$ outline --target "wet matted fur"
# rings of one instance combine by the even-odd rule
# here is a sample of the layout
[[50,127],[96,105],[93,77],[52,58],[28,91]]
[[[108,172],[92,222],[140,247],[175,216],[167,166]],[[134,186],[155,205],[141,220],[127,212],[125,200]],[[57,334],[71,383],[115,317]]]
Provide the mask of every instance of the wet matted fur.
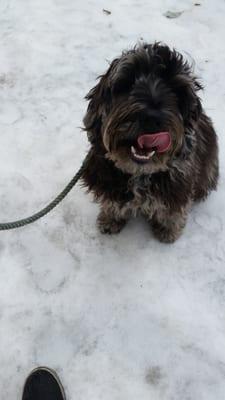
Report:
[[[194,201],[205,199],[211,190],[216,189],[218,177],[218,155],[217,138],[211,121],[202,108],[198,92],[202,87],[194,75],[190,66],[181,54],[165,45],[157,43],[150,45],[140,45],[129,51],[123,52],[121,56],[113,61],[105,74],[101,76],[97,85],[85,96],[89,102],[87,112],[84,118],[84,126],[91,144],[89,161],[84,172],[83,180],[88,189],[94,193],[95,199],[102,205],[98,220],[98,225],[102,233],[118,233],[132,215],[142,214],[150,221],[155,237],[164,242],[174,242],[180,235],[185,225],[188,213]],[[156,151],[149,161],[141,164],[132,158],[131,149],[142,132],[154,133],[165,131],[170,133],[172,144],[163,154]]]

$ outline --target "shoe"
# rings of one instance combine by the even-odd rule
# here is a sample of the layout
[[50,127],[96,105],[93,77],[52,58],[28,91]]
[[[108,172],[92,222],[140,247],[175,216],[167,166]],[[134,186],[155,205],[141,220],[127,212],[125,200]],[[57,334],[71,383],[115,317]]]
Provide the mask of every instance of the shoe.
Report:
[[23,391],[22,400],[66,400],[64,390],[62,385],[56,373],[52,370],[46,367],[38,367],[31,372],[27,378],[25,382]]

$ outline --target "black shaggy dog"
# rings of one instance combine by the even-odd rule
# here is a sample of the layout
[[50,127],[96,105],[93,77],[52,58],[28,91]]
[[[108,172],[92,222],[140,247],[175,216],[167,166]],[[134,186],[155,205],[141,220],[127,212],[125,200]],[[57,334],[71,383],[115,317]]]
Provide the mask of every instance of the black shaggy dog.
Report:
[[203,111],[198,92],[202,87],[193,75],[190,67],[181,54],[162,44],[156,43],[152,45],[142,45],[124,53],[112,62],[106,73],[100,77],[99,83],[85,96],[89,101],[87,112],[84,118],[84,125],[91,145],[89,157],[83,177],[85,184],[102,206],[98,219],[98,225],[102,233],[118,233],[130,216],[140,213],[150,221],[155,236],[162,242],[174,242],[180,235],[185,225],[188,213],[193,202],[205,199],[211,190],[216,189],[218,177],[218,157],[217,138],[211,121]]

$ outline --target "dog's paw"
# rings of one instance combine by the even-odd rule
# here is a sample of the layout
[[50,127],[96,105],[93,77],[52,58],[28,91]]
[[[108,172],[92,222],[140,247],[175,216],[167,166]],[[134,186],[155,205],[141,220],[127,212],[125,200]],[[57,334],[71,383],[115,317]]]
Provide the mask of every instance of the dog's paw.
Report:
[[119,233],[126,223],[126,221],[121,219],[122,220],[116,220],[110,216],[106,215],[104,212],[100,212],[100,213],[97,219],[97,225],[101,233],[106,234],[114,234]]
[[176,227],[175,226],[169,227],[164,226],[157,222],[154,222],[152,225],[152,229],[155,236],[160,242],[167,243],[174,243],[180,236],[182,232],[182,229],[179,229]]

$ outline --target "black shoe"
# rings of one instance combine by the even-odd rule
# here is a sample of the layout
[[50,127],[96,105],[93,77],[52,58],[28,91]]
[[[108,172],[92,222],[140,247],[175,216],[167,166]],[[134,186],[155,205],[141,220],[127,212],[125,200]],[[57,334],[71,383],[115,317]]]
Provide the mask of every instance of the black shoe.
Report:
[[65,395],[63,387],[56,373],[52,370],[48,368],[44,367],[41,367],[34,369],[26,379],[23,391],[22,400],[65,400]]

